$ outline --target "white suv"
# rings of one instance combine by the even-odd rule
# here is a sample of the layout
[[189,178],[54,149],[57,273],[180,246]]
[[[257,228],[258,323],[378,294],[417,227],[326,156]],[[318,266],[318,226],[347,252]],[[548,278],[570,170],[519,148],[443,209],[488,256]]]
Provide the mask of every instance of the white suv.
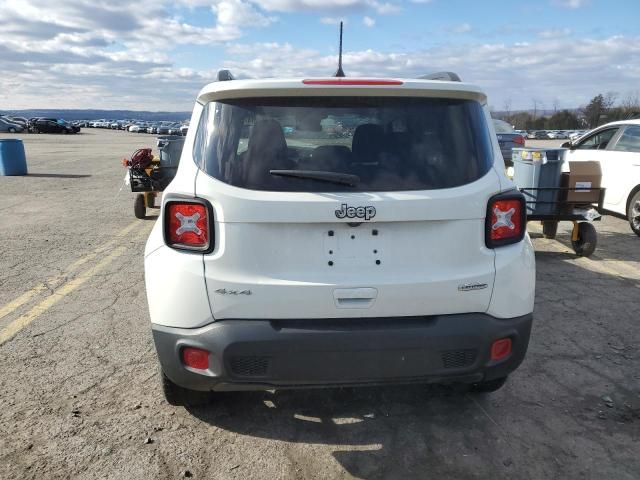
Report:
[[495,391],[522,361],[528,345],[534,300],[535,272],[534,252],[526,230],[524,198],[508,180],[484,93],[473,85],[452,81],[340,78],[248,80],[219,81],[206,86],[197,97],[177,175],[164,193],[161,215],[147,242],[145,257],[146,284],[153,335],[160,362],[165,396],[172,405],[190,401],[198,391],[213,391],[416,382],[463,383],[478,391]]

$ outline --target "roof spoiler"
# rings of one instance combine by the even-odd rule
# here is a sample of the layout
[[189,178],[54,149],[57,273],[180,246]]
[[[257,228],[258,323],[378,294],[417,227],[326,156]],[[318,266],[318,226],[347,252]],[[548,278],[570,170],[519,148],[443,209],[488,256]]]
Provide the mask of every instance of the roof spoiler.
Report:
[[216,80],[219,81],[230,81],[235,79],[235,78],[230,71],[226,69],[222,69],[218,71]]
[[427,80],[448,81],[461,82],[460,76],[453,72],[443,71],[445,72],[438,72],[421,76],[417,79]]

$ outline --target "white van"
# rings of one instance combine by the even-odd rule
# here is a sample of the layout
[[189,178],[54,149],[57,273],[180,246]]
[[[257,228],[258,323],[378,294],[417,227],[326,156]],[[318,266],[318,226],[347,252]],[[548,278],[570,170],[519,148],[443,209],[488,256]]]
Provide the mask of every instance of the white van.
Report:
[[205,87],[197,97],[177,175],[163,195],[161,215],[146,244],[145,274],[153,336],[160,361],[165,396],[172,405],[190,401],[198,391],[213,391],[420,382],[469,384],[476,391],[495,391],[524,358],[530,336],[535,286],[535,257],[526,229],[524,198],[508,179],[483,91],[474,86],[456,81],[344,78],[249,80],[218,81]]

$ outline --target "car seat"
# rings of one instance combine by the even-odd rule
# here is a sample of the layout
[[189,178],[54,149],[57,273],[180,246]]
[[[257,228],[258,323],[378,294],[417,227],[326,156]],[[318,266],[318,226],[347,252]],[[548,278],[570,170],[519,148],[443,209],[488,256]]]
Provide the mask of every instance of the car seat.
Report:
[[281,125],[275,120],[271,119],[257,120],[251,131],[248,141],[248,148],[245,157],[245,188],[267,189],[277,184],[279,179],[269,174],[271,169],[291,169],[292,165],[287,156],[287,145]]

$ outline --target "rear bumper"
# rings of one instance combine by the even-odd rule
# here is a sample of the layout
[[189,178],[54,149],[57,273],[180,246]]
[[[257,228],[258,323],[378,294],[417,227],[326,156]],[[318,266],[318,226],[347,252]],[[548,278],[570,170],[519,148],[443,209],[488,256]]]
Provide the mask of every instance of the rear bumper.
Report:
[[[273,320],[223,320],[195,329],[183,329],[153,325],[153,337],[163,371],[176,384],[194,390],[257,390],[279,388],[418,382],[433,383],[473,383],[505,376],[517,368],[524,358],[528,346],[533,314],[509,319],[500,319],[478,313],[427,317],[359,319]],[[184,366],[180,359],[181,350],[187,346],[203,348],[210,352],[208,371],[197,371]],[[490,359],[491,342],[509,336],[513,343],[512,354],[498,363]]]

